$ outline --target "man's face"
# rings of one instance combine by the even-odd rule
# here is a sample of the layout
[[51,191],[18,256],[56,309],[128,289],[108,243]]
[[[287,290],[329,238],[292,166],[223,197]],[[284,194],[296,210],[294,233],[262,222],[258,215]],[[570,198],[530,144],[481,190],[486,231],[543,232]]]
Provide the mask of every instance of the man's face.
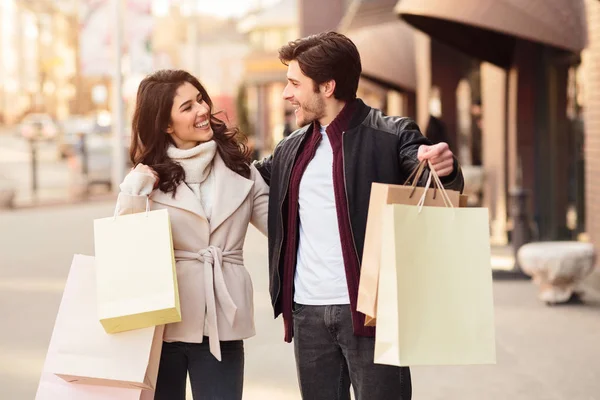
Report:
[[291,103],[295,110],[295,114],[297,126],[301,127],[306,125],[325,116],[325,103],[324,96],[311,78],[307,77],[301,70],[297,61],[293,60],[288,64],[287,78],[288,82],[283,92],[283,98]]

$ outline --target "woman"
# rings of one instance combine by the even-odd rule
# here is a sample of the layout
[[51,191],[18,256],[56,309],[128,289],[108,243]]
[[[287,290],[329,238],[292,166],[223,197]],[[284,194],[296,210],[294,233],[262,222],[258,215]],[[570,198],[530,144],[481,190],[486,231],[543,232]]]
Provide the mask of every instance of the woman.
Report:
[[266,234],[267,220],[268,187],[250,161],[249,149],[240,141],[238,128],[230,128],[212,114],[212,103],[204,87],[189,73],[179,70],[163,70],[146,77],[139,86],[135,113],[133,118],[130,157],[134,167],[120,186],[120,213],[140,212],[146,208],[146,197],[150,197],[152,209],[167,209],[170,216],[181,306],[182,322],[166,325],[155,398],[172,400],[185,399],[187,373],[189,373],[194,399],[242,399],[244,360],[243,340],[255,334],[253,315],[253,290],[250,276],[243,264],[242,249],[249,222]]

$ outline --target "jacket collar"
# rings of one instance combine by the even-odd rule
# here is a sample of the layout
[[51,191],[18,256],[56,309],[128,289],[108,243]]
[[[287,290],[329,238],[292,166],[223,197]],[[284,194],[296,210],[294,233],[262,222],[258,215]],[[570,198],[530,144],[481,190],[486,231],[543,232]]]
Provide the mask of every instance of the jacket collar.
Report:
[[[212,213],[210,221],[210,233],[214,232],[225,220],[237,210],[247,197],[253,186],[253,181],[243,177],[227,167],[217,151],[214,158],[213,167],[215,182],[214,195],[212,201]],[[156,191],[151,195],[151,199],[158,203],[188,211],[198,216],[208,222],[207,216],[201,205],[201,203],[191,189],[182,181],[177,188],[175,198],[171,193],[167,193],[160,191]]]
[[[354,102],[352,115],[346,129],[351,129],[355,128],[364,122],[372,108],[366,105],[361,99],[357,98],[352,102]],[[314,122],[299,129],[294,132],[284,140],[289,143],[286,143],[293,148],[298,148],[302,144],[308,133],[312,132],[315,124]]]
[[[337,132],[341,134],[343,131],[352,129],[362,124],[365,119],[368,115],[372,108],[367,105],[360,99],[356,98],[346,104],[340,112],[329,125],[327,129],[328,132],[333,131]],[[319,126],[318,122],[314,122],[307,126],[312,129],[315,127]]]
[[219,226],[241,206],[248,196],[254,184],[254,181],[246,178],[228,168],[218,153],[216,153],[214,164],[215,172],[215,195],[213,199],[211,222],[210,220],[211,233],[215,231]]
[[365,104],[362,99],[358,98],[354,100],[354,107],[353,113],[347,129],[352,129],[358,126],[363,123],[372,109],[372,108]]

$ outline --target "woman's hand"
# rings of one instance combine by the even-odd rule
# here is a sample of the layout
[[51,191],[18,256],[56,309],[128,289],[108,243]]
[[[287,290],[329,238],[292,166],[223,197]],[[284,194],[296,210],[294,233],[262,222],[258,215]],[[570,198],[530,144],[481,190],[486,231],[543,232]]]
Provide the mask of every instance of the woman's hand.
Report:
[[148,166],[140,163],[133,170],[133,171],[151,175],[154,176],[155,180],[153,187],[155,190],[158,186],[159,182],[159,176],[157,172],[155,170]]

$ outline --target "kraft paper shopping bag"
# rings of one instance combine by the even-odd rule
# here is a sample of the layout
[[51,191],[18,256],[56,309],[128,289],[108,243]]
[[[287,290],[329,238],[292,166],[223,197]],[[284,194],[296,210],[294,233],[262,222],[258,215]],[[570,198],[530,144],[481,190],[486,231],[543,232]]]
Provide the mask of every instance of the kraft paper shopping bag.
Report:
[[382,235],[380,279],[378,285],[378,300],[375,362],[397,366],[491,364],[496,361],[494,317],[488,210],[483,208],[455,208],[448,202],[449,207],[437,207],[402,205],[386,205],[382,214]]
[[[383,208],[386,204],[399,204],[416,205],[426,192],[425,205],[444,207],[444,202],[439,190],[426,190],[422,187],[416,187],[416,182],[418,182],[423,171],[424,163],[421,163],[415,173],[415,179],[412,185],[397,185],[376,183],[372,184],[368,213],[363,254],[361,266],[360,279],[357,304],[357,310],[366,315],[365,326],[375,326],[377,310],[377,291],[379,276],[382,234],[381,226],[382,220],[381,216]],[[455,191],[446,191],[451,202],[456,206],[466,202],[466,197]]]

